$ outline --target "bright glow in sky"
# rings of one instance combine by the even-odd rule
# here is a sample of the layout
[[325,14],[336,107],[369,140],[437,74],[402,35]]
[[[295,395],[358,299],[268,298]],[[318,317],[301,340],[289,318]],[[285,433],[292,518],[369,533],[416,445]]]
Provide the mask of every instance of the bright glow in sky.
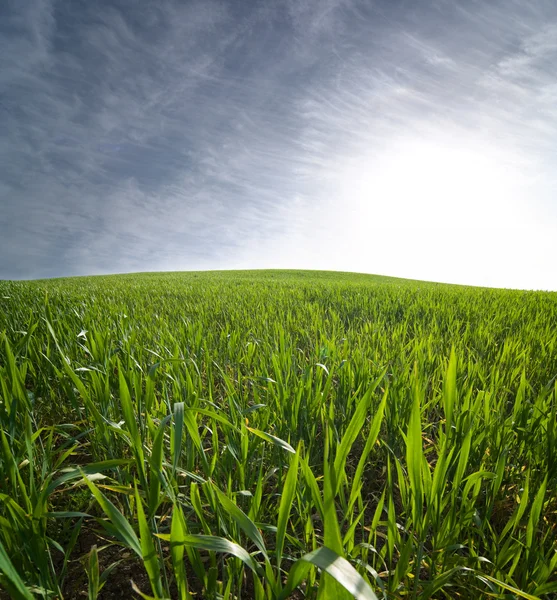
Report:
[[124,0],[89,3],[65,0],[6,1],[0,7],[0,277],[21,278],[133,271],[244,268],[308,268],[354,271],[465,284],[557,290],[557,38],[557,4],[552,0],[501,0],[488,3],[470,0],[432,0],[416,3],[399,0],[291,0],[138,2],[131,11]]

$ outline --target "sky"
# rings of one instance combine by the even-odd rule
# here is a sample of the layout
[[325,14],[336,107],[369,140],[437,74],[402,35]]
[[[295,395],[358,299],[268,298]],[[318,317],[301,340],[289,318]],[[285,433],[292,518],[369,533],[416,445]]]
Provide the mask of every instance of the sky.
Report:
[[109,0],[1,0],[0,5],[0,279],[20,279],[142,271],[265,268],[299,268],[353,271],[446,282],[510,288],[557,290],[557,2],[553,0]]

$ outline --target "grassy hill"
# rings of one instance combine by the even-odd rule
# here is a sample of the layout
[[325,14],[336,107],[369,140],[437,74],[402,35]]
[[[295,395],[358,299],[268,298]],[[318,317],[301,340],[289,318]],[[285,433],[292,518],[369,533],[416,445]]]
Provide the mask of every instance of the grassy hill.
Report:
[[557,593],[557,294],[464,287],[360,274],[317,271],[215,271],[180,273],[152,273],[0,283],[0,425],[2,429],[0,460],[0,584],[14,598],[29,598],[31,593],[77,599],[81,593],[102,597],[133,597],[130,578],[142,593],[159,598],[317,598],[479,598],[550,597]]

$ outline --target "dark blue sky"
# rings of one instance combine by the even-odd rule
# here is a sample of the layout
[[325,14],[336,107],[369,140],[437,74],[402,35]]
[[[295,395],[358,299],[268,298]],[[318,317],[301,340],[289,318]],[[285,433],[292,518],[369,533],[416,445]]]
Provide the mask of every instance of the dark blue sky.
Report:
[[264,0],[252,2],[174,1],[3,0],[0,9],[0,278],[25,278],[130,271],[249,267],[291,267],[353,270],[476,284],[557,289],[557,276],[552,265],[557,252],[557,4],[553,1],[474,1]]

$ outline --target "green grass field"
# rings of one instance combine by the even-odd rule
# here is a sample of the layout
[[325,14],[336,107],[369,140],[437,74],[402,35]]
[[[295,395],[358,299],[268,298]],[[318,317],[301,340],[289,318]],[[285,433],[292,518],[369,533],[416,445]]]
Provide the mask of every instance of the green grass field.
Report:
[[13,598],[224,598],[463,598],[552,598],[557,594],[557,294],[445,285],[374,276],[330,272],[248,271],[145,274],[0,283],[0,586]]

